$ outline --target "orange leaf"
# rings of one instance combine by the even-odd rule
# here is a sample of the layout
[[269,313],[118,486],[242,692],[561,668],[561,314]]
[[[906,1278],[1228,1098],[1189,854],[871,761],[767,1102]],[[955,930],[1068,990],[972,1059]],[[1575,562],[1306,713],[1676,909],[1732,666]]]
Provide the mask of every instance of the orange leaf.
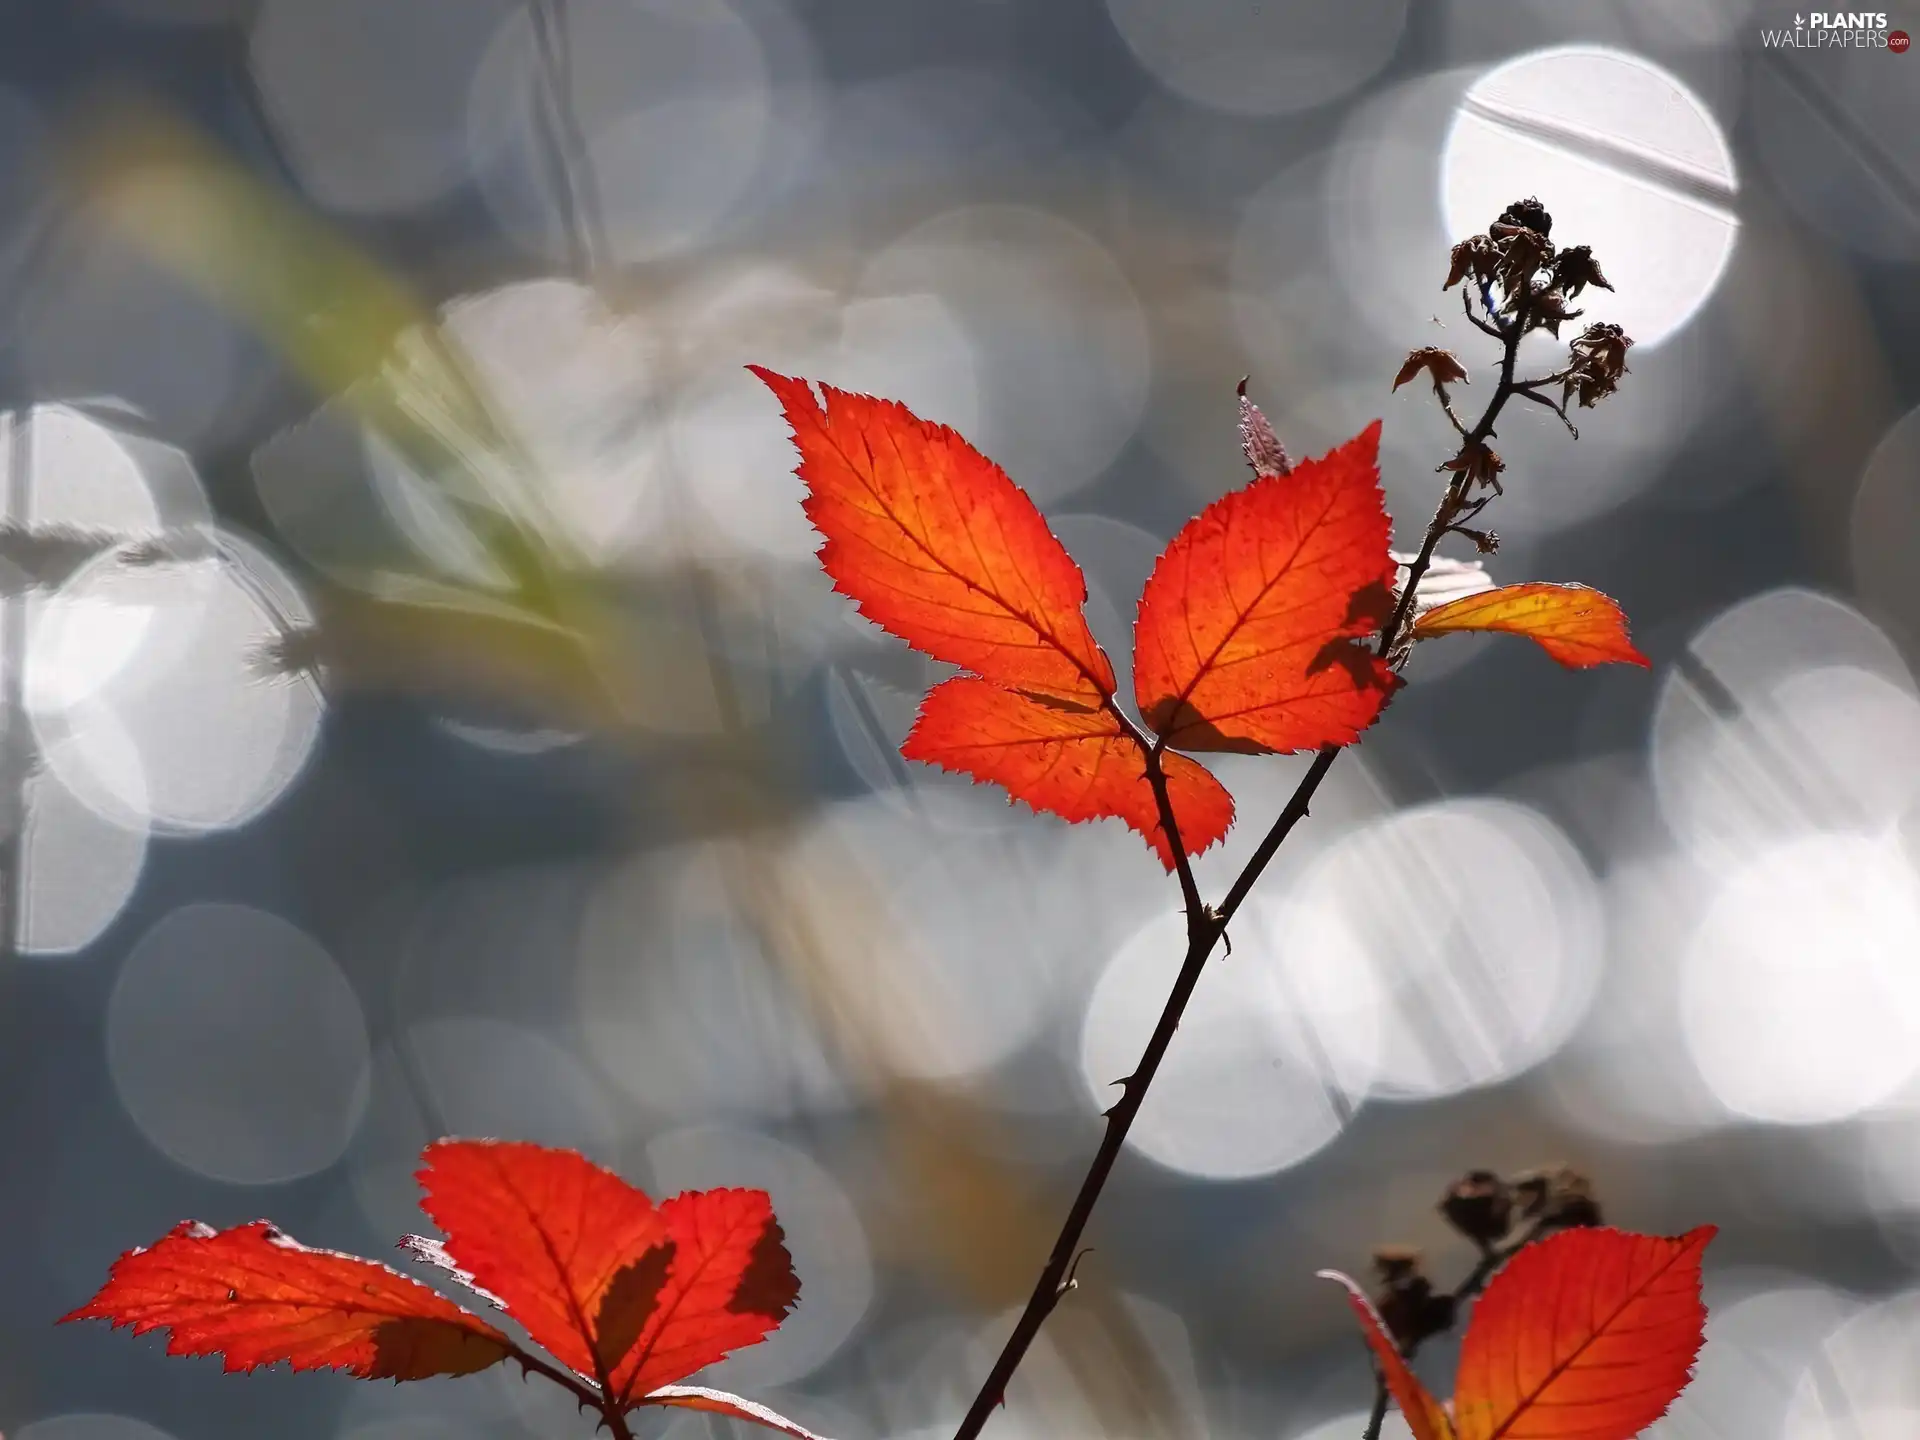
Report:
[[442,1253],[517,1319],[531,1337],[571,1369],[598,1379],[609,1373],[641,1331],[627,1316],[636,1277],[654,1274],[656,1289],[671,1257],[668,1224],[646,1194],[574,1152],[518,1143],[443,1139],[427,1148],[419,1178],[427,1192],[421,1206],[448,1236]]
[[767,1407],[726,1392],[706,1387],[669,1385],[655,1390],[642,1397],[642,1403],[697,1410],[752,1422],[794,1437],[798,1440],[822,1440],[819,1436]]
[[611,1373],[610,1390],[624,1401],[647,1394],[723,1358],[729,1351],[758,1342],[779,1325],[798,1298],[799,1286],[767,1193],[746,1188],[683,1193],[660,1206],[673,1250],[664,1277],[633,1311],[644,1313],[635,1342]]
[[[943,681],[928,694],[901,751],[905,756],[1002,785],[1018,800],[1071,821],[1117,816],[1146,839],[1170,871],[1174,868],[1174,851],[1163,831],[1142,748],[1108,710],[1063,710],[969,676]],[[1225,836],[1234,816],[1231,796],[1207,770],[1186,758],[1166,753],[1162,760],[1173,811],[1185,850],[1197,854]]]
[[1412,1372],[1377,1312],[1358,1283],[1340,1272],[1328,1270],[1319,1272],[1317,1277],[1332,1280],[1346,1288],[1349,1303],[1362,1324],[1363,1333],[1387,1381],[1389,1391],[1407,1420],[1416,1440],[1454,1440],[1454,1432],[1445,1410]]
[[1530,582],[1497,588],[1437,606],[1421,615],[1411,633],[1417,640],[1455,631],[1501,631],[1531,638],[1562,665],[1578,669],[1612,661],[1648,666],[1648,659],[1631,644],[1625,616],[1617,603],[1601,592],[1579,585]]
[[826,539],[818,557],[840,591],[856,601],[863,615],[932,657],[957,665],[1006,687],[1094,704],[1114,690],[1113,672],[1084,619],[1085,578],[1027,495],[1000,469],[949,428],[921,420],[900,404],[820,385],[824,407],[806,382],[750,365],[781,401],[802,458],[797,472],[808,487],[804,513]]
[[332,1367],[362,1378],[405,1380],[473,1373],[508,1355],[506,1336],[431,1289],[374,1261],[300,1245],[264,1220],[218,1232],[197,1222],[183,1222],[153,1246],[129,1251],[113,1265],[108,1282],[93,1299],[61,1320],[104,1319],[140,1334],[163,1328],[171,1330],[166,1353],[178,1355],[222,1354],[228,1371],[245,1371],[284,1360],[296,1371]]
[[1180,531],[1159,559],[1142,595],[1135,633],[1135,699],[1148,724],[1177,749],[1265,753],[1350,743],[1373,721],[1397,682],[1389,669],[1360,639],[1380,629],[1390,612],[1396,568],[1388,553],[1389,524],[1377,473],[1378,421],[1348,443],[1283,475],[1264,476],[1215,502]]
[[1454,1410],[1459,1440],[1630,1440],[1663,1414],[1687,1383],[1703,1337],[1705,1311],[1700,1298],[1702,1252],[1716,1230],[1708,1225],[1672,1239],[1599,1228],[1568,1230],[1523,1249],[1499,1274],[1475,1306],[1459,1364]]

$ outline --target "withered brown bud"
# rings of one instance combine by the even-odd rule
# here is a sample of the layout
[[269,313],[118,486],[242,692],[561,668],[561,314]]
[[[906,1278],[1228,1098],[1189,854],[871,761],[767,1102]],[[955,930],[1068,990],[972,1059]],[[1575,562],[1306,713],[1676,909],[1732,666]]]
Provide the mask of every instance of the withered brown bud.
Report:
[[1468,475],[1470,483],[1490,485],[1496,492],[1504,493],[1497,475],[1506,468],[1501,458],[1482,441],[1465,443],[1457,455],[1437,469]]
[[1374,1250],[1373,1264],[1383,1283],[1371,1298],[1390,1334],[1404,1352],[1413,1350],[1420,1342],[1451,1327],[1456,1307],[1452,1295],[1435,1292],[1429,1279],[1420,1271],[1421,1253],[1412,1247],[1384,1246]]
[[1372,1250],[1371,1260],[1375,1273],[1385,1284],[1399,1283],[1420,1274],[1423,1261],[1423,1254],[1417,1247],[1397,1245],[1381,1245]]
[[1482,1247],[1489,1246],[1503,1237],[1511,1227],[1512,1197],[1506,1184],[1493,1172],[1478,1169],[1452,1182],[1437,1207],[1453,1227]]
[[1553,247],[1543,234],[1527,229],[1512,229],[1498,240],[1499,255],[1495,268],[1495,277],[1507,295],[1507,309],[1516,309],[1521,299],[1531,294],[1533,278],[1553,257]]
[[1568,309],[1561,293],[1555,290],[1548,290],[1535,295],[1531,308],[1532,324],[1558,338],[1560,324],[1569,319],[1579,318],[1584,311]]
[[1450,253],[1450,266],[1448,276],[1442,291],[1450,289],[1470,274],[1483,281],[1493,278],[1499,259],[1499,249],[1491,238],[1485,234],[1476,234],[1454,245]]
[[1497,237],[1505,231],[1522,228],[1534,231],[1543,237],[1549,236],[1552,228],[1552,218],[1540,201],[1532,196],[1509,204],[1488,231]]
[[1437,391],[1447,383],[1470,384],[1465,368],[1451,352],[1439,347],[1423,347],[1410,352],[1396,376],[1392,388],[1396,390],[1424,371],[1428,373]]
[[1624,373],[1626,353],[1634,342],[1616,324],[1599,323],[1588,326],[1571,344],[1571,349],[1576,358],[1590,358],[1617,373]]
[[1571,365],[1563,380],[1563,404],[1577,392],[1583,407],[1590,408],[1599,399],[1614,393],[1620,376],[1628,372],[1624,357],[1633,343],[1617,324],[1593,324],[1570,343]]
[[1553,284],[1570,299],[1576,298],[1589,285],[1611,291],[1614,287],[1606,280],[1588,245],[1580,245],[1561,250],[1554,263]]
[[1560,1228],[1574,1228],[1602,1225],[1604,1221],[1589,1178],[1568,1166],[1553,1165],[1522,1173],[1512,1179],[1511,1188],[1522,1215],[1529,1220]]

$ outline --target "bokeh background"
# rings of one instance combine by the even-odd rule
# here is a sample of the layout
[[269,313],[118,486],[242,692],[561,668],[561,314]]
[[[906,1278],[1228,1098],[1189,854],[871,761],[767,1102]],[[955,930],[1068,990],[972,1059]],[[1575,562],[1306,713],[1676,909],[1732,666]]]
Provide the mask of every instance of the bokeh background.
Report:
[[[313,1375],[234,1378],[99,1327],[53,1329],[121,1252],[191,1215],[223,1226],[268,1214],[307,1242],[381,1255],[416,1219],[412,1158],[440,1132],[571,1144],[657,1191],[737,1182],[772,1190],[806,1288],[779,1337],[714,1372],[840,1440],[949,1434],[1024,1293],[1178,961],[1174,887],[1117,824],[1068,828],[896,758],[928,667],[853,616],[814,569],[784,427],[747,361],[886,394],[958,427],[1035,495],[1091,577],[1093,628],[1122,660],[1134,597],[1158,548],[1197,507],[1242,481],[1232,396],[1243,373],[1294,453],[1318,453],[1384,414],[1386,483],[1407,544],[1429,514],[1448,432],[1427,396],[1386,386],[1408,348],[1454,346],[1483,386],[1489,346],[1440,291],[1447,244],[1535,193],[1618,287],[1585,298],[1638,339],[1625,386],[1568,437],[1547,412],[1508,413],[1497,576],[1596,583],[1624,601],[1654,668],[1566,674],[1523,643],[1435,642],[1365,746],[1345,758],[1206,978],[1089,1237],[1096,1247],[991,1434],[1357,1439],[1371,1381],[1326,1265],[1360,1271],[1375,1241],[1420,1243],[1443,1284],[1471,1263],[1432,1210],[1451,1175],[1566,1161],[1591,1175],[1609,1218],[1652,1232],[1716,1221],[1707,1357],[1663,1436],[1875,1440],[1920,1434],[1920,252],[1920,57],[1766,45],[1793,17],[1770,0],[1180,0],[10,0],[0,47],[0,660],[0,1317],[0,1427],[17,1440],[558,1440],[590,1431],[565,1398],[506,1374],[393,1388]],[[1216,895],[1293,784],[1296,761],[1228,759],[1243,827],[1201,870]],[[685,1416],[648,1433],[720,1437],[729,1423]]]

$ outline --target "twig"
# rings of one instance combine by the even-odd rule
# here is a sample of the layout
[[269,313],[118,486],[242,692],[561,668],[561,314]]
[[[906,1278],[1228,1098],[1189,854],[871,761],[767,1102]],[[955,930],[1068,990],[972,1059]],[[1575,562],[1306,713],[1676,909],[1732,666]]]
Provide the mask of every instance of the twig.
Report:
[[1155,798],[1159,821],[1175,862],[1175,868],[1181,890],[1190,944],[1208,915],[1181,838],[1168,787],[1162,758],[1163,742],[1150,741],[1141,729],[1110,697],[1105,706],[1143,753],[1148,781]]
[[583,1408],[589,1408],[600,1414],[606,1427],[615,1440],[633,1440],[632,1432],[619,1405],[612,1397],[610,1390],[602,1391],[571,1373],[547,1362],[538,1355],[508,1340],[506,1347],[510,1358],[523,1367],[523,1372],[539,1374],[572,1394]]
[[[1177,835],[1156,746],[1148,746],[1148,774],[1181,877],[1188,918],[1188,947],[1171,992],[1136,1068],[1122,1083],[1122,1096],[1105,1114],[1107,1128],[1033,1290],[1010,1335],[956,1431],[953,1440],[977,1440],[996,1407],[1004,1402],[1005,1390],[1044,1323],[1065,1292],[1062,1287],[1082,1235],[1216,943],[1294,826],[1309,813],[1310,803],[1342,747],[1324,746],[1218,908],[1202,905]],[[1389,623],[1382,629],[1375,653],[1387,658],[1407,621],[1416,587],[1431,563],[1433,552],[1463,506],[1470,477],[1464,471],[1454,476],[1430,524]],[[1507,399],[1515,392],[1514,371],[1520,338],[1526,329],[1526,301],[1511,322],[1495,331],[1503,345],[1500,381],[1464,444],[1473,445],[1488,438]],[[1139,729],[1121,717],[1136,740],[1145,741]]]
[[1363,1433],[1363,1440],[1379,1440],[1390,1400],[1390,1394],[1384,1377],[1379,1374],[1376,1365],[1376,1382],[1374,1399],[1365,1431]]
[[1578,439],[1578,430],[1567,415],[1563,404],[1549,398],[1535,390],[1522,386],[1516,386],[1514,394],[1548,408],[1560,418],[1574,439]]

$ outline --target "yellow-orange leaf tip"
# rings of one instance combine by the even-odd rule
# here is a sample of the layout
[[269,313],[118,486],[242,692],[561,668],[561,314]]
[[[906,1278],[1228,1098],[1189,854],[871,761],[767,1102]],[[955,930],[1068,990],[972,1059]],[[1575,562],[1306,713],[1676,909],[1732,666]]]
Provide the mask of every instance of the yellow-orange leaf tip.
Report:
[[1555,660],[1569,668],[1584,668],[1605,663],[1625,663],[1648,667],[1649,661],[1630,641],[1626,618],[1618,603],[1601,592],[1581,585],[1529,582],[1492,589],[1434,607],[1420,615],[1411,633],[1417,641],[1452,632],[1497,631],[1531,638]]

